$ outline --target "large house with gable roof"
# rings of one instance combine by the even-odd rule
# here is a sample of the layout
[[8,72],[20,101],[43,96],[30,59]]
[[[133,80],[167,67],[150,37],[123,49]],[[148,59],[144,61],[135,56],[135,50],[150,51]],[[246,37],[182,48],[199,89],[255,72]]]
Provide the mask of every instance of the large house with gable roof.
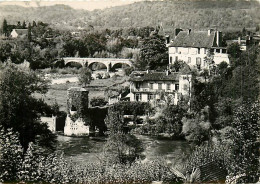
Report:
[[208,69],[212,63],[207,62],[206,57],[213,59],[213,64],[218,64],[224,61],[229,64],[229,60],[226,47],[223,47],[222,40],[222,32],[211,29],[207,31],[192,31],[191,29],[185,30],[179,29],[175,29],[175,38],[172,40],[166,37],[168,49],[169,49],[169,64],[173,64],[176,61],[181,60],[188,64],[191,68],[204,69]]

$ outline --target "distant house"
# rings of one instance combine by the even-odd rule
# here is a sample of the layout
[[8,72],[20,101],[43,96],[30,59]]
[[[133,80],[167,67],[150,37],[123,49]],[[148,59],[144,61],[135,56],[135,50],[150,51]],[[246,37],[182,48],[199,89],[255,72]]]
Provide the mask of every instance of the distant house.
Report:
[[207,31],[193,31],[190,29],[184,31],[181,29],[175,29],[175,37],[171,42],[168,38],[169,60],[169,64],[173,64],[176,61],[181,60],[187,63],[191,68],[195,68],[200,69],[209,68],[209,63],[204,58],[211,56],[215,64],[220,64],[223,60],[229,64],[229,60],[226,47],[223,47],[222,40],[222,34],[220,31],[216,31],[211,29]]
[[10,32],[10,37],[13,38],[24,37],[28,35],[28,29],[13,29],[11,33]]
[[239,48],[243,51],[246,51],[251,44],[252,46],[252,38],[251,36],[247,36],[243,39],[240,37],[239,36],[237,40],[227,40],[226,42],[228,46],[234,43],[236,43],[241,47]]
[[162,93],[166,94],[166,96],[170,97],[172,102],[177,105],[180,97],[184,95],[189,96],[191,88],[191,74],[182,74],[178,72],[171,73],[168,71],[164,72],[148,71],[134,71],[130,76],[130,101],[134,101],[149,102],[159,101]]

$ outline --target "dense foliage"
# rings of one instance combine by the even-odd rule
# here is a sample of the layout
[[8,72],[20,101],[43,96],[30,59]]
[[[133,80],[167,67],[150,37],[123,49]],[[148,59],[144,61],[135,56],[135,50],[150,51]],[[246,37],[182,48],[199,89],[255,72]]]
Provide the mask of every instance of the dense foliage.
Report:
[[99,106],[101,107],[107,105],[108,102],[106,101],[104,97],[94,97],[96,98],[92,98],[90,101],[90,104],[92,107]]
[[138,69],[145,70],[147,69],[152,70],[160,68],[164,68],[165,69],[168,64],[168,49],[166,46],[165,41],[163,37],[158,35],[159,34],[155,31],[156,32],[152,34],[151,37],[145,39],[141,48],[140,53],[140,59],[136,61],[136,66]]
[[37,140],[41,146],[52,148],[53,144],[55,141],[55,136],[51,133],[46,124],[41,123],[39,120],[40,115],[44,113],[43,112],[45,105],[42,100],[39,100],[33,97],[33,94],[37,92],[44,94],[47,90],[47,83],[40,77],[36,73],[29,71],[24,71],[12,65],[8,65],[1,71],[0,78],[0,124],[5,130],[12,128],[15,132],[19,133],[19,139],[22,146],[26,149],[29,143],[30,142],[34,142]]
[[148,183],[155,181],[175,182],[180,180],[170,171],[170,169],[163,160],[154,161],[154,162],[143,163],[139,160],[130,164],[111,163],[107,157],[101,155],[100,161],[92,163],[86,163],[82,164],[74,163],[69,160],[66,160],[62,154],[58,152],[47,154],[35,144],[30,143],[26,152],[23,156],[23,150],[19,144],[18,137],[11,129],[5,134],[1,129],[0,134],[0,164],[0,181],[10,181],[36,182],[59,183],[115,183]]

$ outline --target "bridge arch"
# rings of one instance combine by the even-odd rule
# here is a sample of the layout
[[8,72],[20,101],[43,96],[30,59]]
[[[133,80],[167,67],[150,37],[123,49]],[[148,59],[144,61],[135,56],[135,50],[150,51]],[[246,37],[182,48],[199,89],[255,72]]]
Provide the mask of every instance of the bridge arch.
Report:
[[125,65],[125,64],[130,66],[130,68],[133,64],[132,61],[128,59],[112,58],[85,58],[69,57],[65,57],[61,59],[65,60],[64,61],[65,66],[66,65],[71,62],[75,62],[80,64],[84,67],[86,66],[90,66],[90,68],[93,63],[101,63],[105,65],[108,71],[115,65],[119,63]]
[[87,67],[93,70],[93,68],[92,68],[94,64],[101,64],[106,67],[108,73],[109,71],[111,67],[110,68],[110,63],[106,63],[98,61],[91,61],[93,62],[88,62],[87,66],[89,66]]
[[77,65],[83,67],[84,67],[83,63],[79,62],[76,60],[68,60],[70,61],[66,61],[64,62],[65,66],[73,65]]

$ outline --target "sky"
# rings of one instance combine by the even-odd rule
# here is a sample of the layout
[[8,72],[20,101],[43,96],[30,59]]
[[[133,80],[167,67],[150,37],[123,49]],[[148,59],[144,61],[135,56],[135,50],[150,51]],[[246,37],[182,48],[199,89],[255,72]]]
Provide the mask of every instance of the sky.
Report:
[[77,1],[73,0],[20,0],[16,1],[4,0],[0,0],[0,5],[18,5],[26,7],[32,7],[45,6],[49,6],[57,4],[61,4],[68,5],[75,9],[83,9],[93,11],[91,10],[98,9],[102,9],[117,6],[125,5],[140,1],[143,1],[141,0],[75,0]]

